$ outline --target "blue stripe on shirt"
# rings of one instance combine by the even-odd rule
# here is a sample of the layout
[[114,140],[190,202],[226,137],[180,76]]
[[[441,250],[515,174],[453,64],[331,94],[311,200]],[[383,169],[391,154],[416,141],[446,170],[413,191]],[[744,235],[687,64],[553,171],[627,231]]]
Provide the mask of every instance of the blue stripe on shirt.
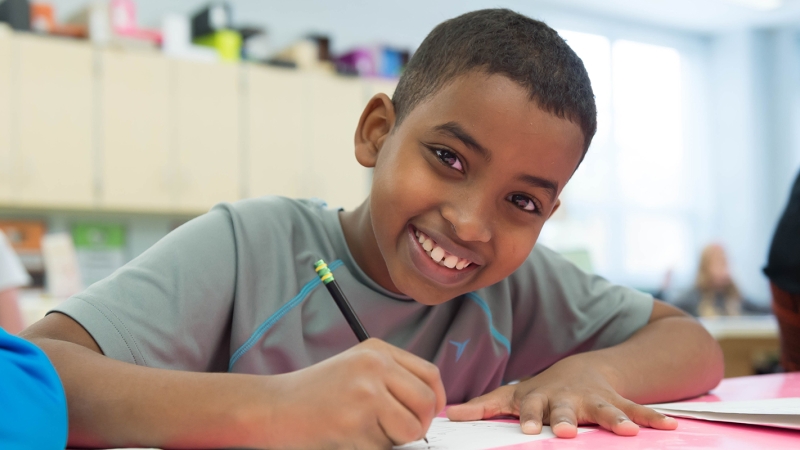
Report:
[[471,292],[466,294],[466,296],[475,302],[483,310],[487,317],[491,335],[502,345],[504,346],[510,356],[511,348],[509,340],[494,327],[492,315],[487,303],[479,296],[473,292]]
[[[235,351],[230,360],[228,371],[230,372],[238,359],[258,342],[269,329],[291,310],[302,302],[317,286],[321,284],[319,277],[315,277],[314,279],[305,284],[298,294],[274,313],[260,325],[246,342]],[[332,271],[343,265],[342,260],[335,260],[327,266]]]

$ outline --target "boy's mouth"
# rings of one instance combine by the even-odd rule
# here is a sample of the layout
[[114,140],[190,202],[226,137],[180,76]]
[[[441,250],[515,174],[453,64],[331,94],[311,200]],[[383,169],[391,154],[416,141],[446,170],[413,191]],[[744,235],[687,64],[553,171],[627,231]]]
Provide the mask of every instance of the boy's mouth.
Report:
[[[424,276],[439,284],[446,285],[456,285],[462,283],[475,270],[481,266],[472,258],[464,258],[473,253],[450,242],[438,243],[428,234],[409,224],[408,231],[408,237],[411,248],[411,258],[414,265]],[[449,252],[444,247],[450,248]],[[460,256],[452,253],[457,252]]]
[[431,259],[438,264],[451,269],[462,270],[472,264],[472,262],[465,258],[461,258],[446,251],[428,236],[424,233],[418,230],[415,230],[415,234],[420,244]]

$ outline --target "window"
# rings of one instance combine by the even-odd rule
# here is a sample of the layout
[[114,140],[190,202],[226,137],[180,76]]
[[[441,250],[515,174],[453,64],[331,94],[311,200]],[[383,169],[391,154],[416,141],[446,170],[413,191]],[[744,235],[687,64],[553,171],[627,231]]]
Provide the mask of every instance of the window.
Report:
[[558,31],[582,59],[591,79],[598,109],[598,131],[584,161],[562,194],[562,208],[543,230],[541,241],[568,256],[578,251],[588,252],[592,270],[615,281],[642,288],[657,288],[668,269],[687,274],[694,263],[692,230],[697,219],[697,203],[690,199],[690,173],[684,153],[682,66],[678,49],[570,31]]

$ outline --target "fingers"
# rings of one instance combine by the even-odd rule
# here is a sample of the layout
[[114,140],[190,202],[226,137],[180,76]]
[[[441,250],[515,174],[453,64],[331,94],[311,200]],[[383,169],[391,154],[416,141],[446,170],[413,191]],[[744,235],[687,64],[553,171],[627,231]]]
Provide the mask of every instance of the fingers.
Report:
[[437,366],[411,353],[376,339],[370,339],[364,342],[378,347],[389,352],[398,364],[402,366],[430,387],[433,391],[436,397],[436,402],[435,413],[437,414],[443,409],[446,404],[446,395],[439,371]]
[[524,434],[539,434],[542,428],[544,413],[548,405],[548,400],[546,396],[535,392],[531,392],[524,397],[520,403],[519,411],[521,428]]
[[574,438],[577,434],[577,419],[575,411],[575,406],[573,402],[566,400],[558,400],[554,402],[550,402],[550,413],[549,422],[552,430],[555,435],[560,438]]
[[678,426],[678,422],[674,418],[666,416],[651,409],[626,400],[626,404],[621,407],[630,419],[634,422],[639,425],[662,430],[675,430]]
[[590,407],[589,414],[598,425],[620,436],[634,436],[638,434],[639,430],[639,426],[635,423],[621,410],[605,400],[601,398],[596,397],[591,400],[594,402]]
[[380,409],[377,419],[380,426],[387,438],[391,440],[394,445],[400,445],[417,440],[422,438],[427,430],[430,422],[424,427],[419,418],[402,403],[392,395],[388,395],[386,407]]
[[451,407],[447,411],[447,417],[453,421],[466,421],[486,419],[497,416],[504,415],[512,415],[516,414],[513,403],[514,386],[503,386],[487,394],[473,399],[466,403]]
[[386,384],[389,393],[403,406],[413,414],[420,425],[419,434],[415,439],[422,439],[424,431],[429,428],[432,421],[438,412],[436,408],[437,404],[437,400],[434,392],[429,386],[401,365],[396,365],[394,369],[387,375]]

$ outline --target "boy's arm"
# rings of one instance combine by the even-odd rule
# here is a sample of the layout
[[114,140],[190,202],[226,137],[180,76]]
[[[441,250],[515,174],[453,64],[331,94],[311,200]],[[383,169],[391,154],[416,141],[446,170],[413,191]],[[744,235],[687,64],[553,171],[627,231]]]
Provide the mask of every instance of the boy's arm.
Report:
[[638,433],[638,425],[671,430],[677,426],[677,422],[638,404],[667,401],[695,396],[706,392],[718,384],[723,377],[724,363],[719,345],[699,323],[675,308],[655,300],[649,322],[626,341],[613,347],[574,355],[560,361],[536,376],[516,385],[504,386],[490,393],[448,410],[448,416],[453,420],[474,420],[501,415],[519,415],[523,432],[537,434],[543,423],[549,423],[557,436],[564,437],[575,436],[577,424],[596,423],[618,434],[629,435]]
[[80,447],[136,446],[184,448],[208,448],[237,447],[302,448],[345,445],[372,448],[407,442],[421,438],[445,402],[444,390],[436,366],[376,339],[371,339],[339,355],[298,372],[273,376],[184,372],[137,366],[105,357],[95,341],[77,322],[62,314],[52,313],[21,334],[44,350],[58,371],[66,392],[69,415],[69,445]]

